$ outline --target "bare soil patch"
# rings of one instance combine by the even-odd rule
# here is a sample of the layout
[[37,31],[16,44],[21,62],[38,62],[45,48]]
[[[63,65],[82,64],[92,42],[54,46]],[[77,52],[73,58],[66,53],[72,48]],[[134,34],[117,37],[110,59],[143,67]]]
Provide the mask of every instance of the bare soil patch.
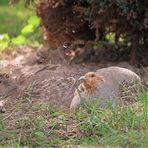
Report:
[[139,73],[139,69],[134,68],[126,62],[114,63],[109,62],[99,63],[91,63],[71,64],[67,63],[69,62],[64,62],[58,61],[52,56],[52,64],[38,64],[35,57],[35,53],[33,52],[29,54],[24,50],[24,52],[19,53],[11,58],[7,58],[7,62],[1,66],[0,83],[0,96],[1,100],[5,100],[8,104],[12,103],[12,107],[15,104],[17,99],[22,98],[26,99],[32,102],[46,102],[50,104],[54,104],[68,109],[71,101],[73,97],[73,94],[77,85],[76,84],[77,79],[82,75],[89,71],[94,71],[100,68],[116,65],[130,69]]

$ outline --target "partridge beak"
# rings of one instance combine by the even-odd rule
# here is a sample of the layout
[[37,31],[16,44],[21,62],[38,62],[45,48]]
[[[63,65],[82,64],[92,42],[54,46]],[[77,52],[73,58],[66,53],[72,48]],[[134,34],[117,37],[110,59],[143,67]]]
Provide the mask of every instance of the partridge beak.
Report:
[[86,78],[85,76],[81,76],[78,80],[80,81],[83,80],[83,81],[87,79]]

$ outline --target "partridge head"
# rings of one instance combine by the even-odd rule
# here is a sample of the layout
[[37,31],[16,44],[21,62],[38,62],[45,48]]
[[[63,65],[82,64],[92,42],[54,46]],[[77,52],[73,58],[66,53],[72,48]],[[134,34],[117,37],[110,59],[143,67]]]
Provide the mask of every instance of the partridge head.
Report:
[[70,108],[72,110],[76,109],[81,103],[79,102],[81,102],[80,95],[84,98],[82,99],[85,99],[92,95],[93,95],[93,94],[101,82],[104,81],[103,76],[98,75],[96,72],[90,72],[86,73],[83,77],[82,75],[79,79],[80,82],[81,80],[81,83],[76,91],[75,91],[73,99],[71,103]]
[[87,73],[83,76],[82,76],[78,79],[83,82],[81,83],[80,87],[82,91],[84,91],[86,96],[91,95],[99,85],[101,82],[101,81],[105,80],[103,78],[103,76],[101,76],[94,72],[89,72]]

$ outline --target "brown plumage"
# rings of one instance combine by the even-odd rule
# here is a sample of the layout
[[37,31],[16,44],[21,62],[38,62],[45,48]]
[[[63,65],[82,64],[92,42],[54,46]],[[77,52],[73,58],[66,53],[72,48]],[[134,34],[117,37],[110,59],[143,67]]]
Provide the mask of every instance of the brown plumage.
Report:
[[101,82],[102,80],[103,82],[103,76],[96,75],[98,74],[94,72],[89,72],[85,74],[86,75],[79,78],[82,80],[83,80],[83,82],[80,86],[80,90],[82,90],[85,94],[87,96],[92,95],[94,91],[95,91],[97,87]]

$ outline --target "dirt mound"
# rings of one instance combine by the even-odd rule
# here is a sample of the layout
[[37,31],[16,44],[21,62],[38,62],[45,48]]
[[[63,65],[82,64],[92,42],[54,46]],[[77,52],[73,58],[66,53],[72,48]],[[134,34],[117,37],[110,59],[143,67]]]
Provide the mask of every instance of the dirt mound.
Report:
[[[45,101],[49,103],[53,103],[59,106],[69,107],[71,101],[73,97],[73,95],[76,85],[75,86],[76,81],[80,76],[89,71],[91,71],[97,69],[97,66],[87,65],[84,64],[80,65],[57,64],[39,65],[37,64],[29,66],[27,65],[24,66],[20,65],[15,66],[9,64],[8,66],[3,69],[3,73],[1,73],[0,94],[1,99],[7,98],[9,100],[24,98],[31,100],[35,102]],[[8,75],[7,77],[4,75]]]
[[33,102],[42,102],[44,101],[50,104],[54,104],[59,106],[63,106],[65,108],[69,108],[71,100],[72,100],[75,89],[77,87],[76,82],[79,77],[89,71],[95,71],[101,68],[116,65],[122,65],[121,67],[129,68],[130,69],[134,70],[134,68],[126,63],[121,64],[109,63],[101,63],[99,64],[95,63],[71,64],[64,63],[60,64],[52,64],[40,65],[34,62],[28,63],[29,59],[33,59],[32,57],[33,53],[28,56],[28,54],[24,55],[20,55],[16,56],[16,58],[10,61],[6,62],[4,62],[4,66],[1,65],[0,82],[0,100],[7,100],[8,104],[11,102],[14,105],[17,100],[18,99],[23,98],[23,100],[27,100]]
[[22,78],[20,78],[19,83],[24,86],[29,87],[31,87],[32,91],[32,93],[31,94],[34,99],[38,99],[40,101],[45,101],[56,104],[56,105],[61,105],[69,107],[69,105],[73,96],[73,92],[74,92],[76,86],[75,85],[76,81],[78,78],[79,77],[86,72],[90,70],[89,69],[79,65],[80,66],[75,65],[71,66],[67,65],[47,65],[40,68],[36,67],[27,67],[27,69],[23,69],[24,73],[23,74],[24,79]]

